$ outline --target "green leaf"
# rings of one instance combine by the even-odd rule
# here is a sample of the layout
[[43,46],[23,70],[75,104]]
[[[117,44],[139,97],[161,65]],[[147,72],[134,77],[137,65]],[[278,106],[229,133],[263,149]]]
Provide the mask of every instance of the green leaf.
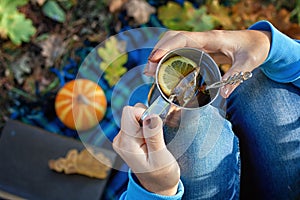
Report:
[[4,14],[0,22],[0,30],[3,30],[14,44],[19,45],[23,42],[29,42],[32,35],[35,34],[36,30],[33,26],[31,20],[27,19],[26,19],[24,15],[18,12],[14,12],[13,14],[7,15],[9,14]]
[[0,0],[0,16],[4,13],[10,13],[15,12],[17,7],[20,6],[22,6],[28,3],[28,0]]
[[42,10],[45,16],[49,17],[50,18],[55,21],[63,23],[65,21],[66,17],[64,10],[57,4],[57,2],[50,0],[43,5],[43,6]]
[[25,5],[28,1],[29,0],[0,0],[0,37],[5,38],[9,37],[12,42],[17,45],[19,45],[23,42],[27,42],[29,41],[31,36],[36,32],[36,29],[33,27],[32,22],[30,19],[26,19],[24,15],[19,12],[18,13],[17,7]]
[[187,24],[191,27],[193,31],[203,31],[212,30],[215,26],[214,20],[213,17],[207,14],[207,10],[205,6],[202,6],[202,7],[196,10],[192,13],[190,14],[190,18],[187,22]]
[[127,72],[127,68],[124,67],[124,64],[126,64],[128,60],[128,54],[124,52],[126,48],[123,41],[119,41],[114,37],[112,37],[105,41],[105,46],[98,49],[98,55],[101,57],[102,61],[99,66],[101,70],[105,73],[104,77],[108,83],[111,87],[115,85],[119,80],[122,75]]
[[158,8],[158,19],[162,21],[163,25],[170,29],[177,30],[191,30],[191,27],[186,23],[189,19],[189,14],[190,12],[194,12],[195,9],[191,3],[187,1],[184,2],[183,7],[177,3],[169,1],[165,6],[162,6]]

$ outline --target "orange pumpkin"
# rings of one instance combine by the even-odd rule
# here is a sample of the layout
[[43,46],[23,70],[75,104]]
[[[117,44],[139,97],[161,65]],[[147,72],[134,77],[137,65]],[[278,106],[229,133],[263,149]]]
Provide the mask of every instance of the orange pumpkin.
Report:
[[79,130],[77,131],[87,130],[97,125],[101,120],[104,116],[106,111],[107,105],[107,101],[104,93],[101,87],[97,84],[87,79],[76,79],[65,84],[58,92],[56,96],[55,103],[55,107],[56,113],[59,119],[69,128]]

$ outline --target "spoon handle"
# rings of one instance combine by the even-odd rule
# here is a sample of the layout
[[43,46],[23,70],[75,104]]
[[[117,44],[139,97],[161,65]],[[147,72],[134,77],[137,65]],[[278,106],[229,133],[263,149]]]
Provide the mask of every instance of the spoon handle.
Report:
[[228,84],[233,85],[239,83],[241,83],[246,80],[252,77],[252,73],[247,71],[248,72],[240,72],[228,77],[226,80],[224,80],[214,83],[210,85],[207,85],[205,89],[208,90],[208,89],[217,88],[224,86]]

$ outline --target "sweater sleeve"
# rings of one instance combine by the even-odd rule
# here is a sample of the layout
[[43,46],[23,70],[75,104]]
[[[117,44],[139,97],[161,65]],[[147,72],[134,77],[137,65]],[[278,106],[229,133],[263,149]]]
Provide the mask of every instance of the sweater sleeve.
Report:
[[153,193],[150,192],[141,187],[137,182],[135,176],[134,178],[134,174],[129,170],[129,174],[128,172],[129,178],[129,182],[127,187],[127,191],[126,191],[121,195],[120,200],[142,200],[140,199],[147,200],[179,200],[181,199],[184,192],[184,188],[182,182],[180,181],[178,185],[178,189],[176,194],[173,196],[165,196]]
[[272,38],[270,51],[268,56],[264,63],[260,67],[265,74],[267,76],[271,79],[278,82],[287,83],[291,82],[298,87],[300,87],[300,40],[294,40],[282,33],[273,26],[270,22],[266,21],[259,21],[248,28],[251,30],[267,31],[271,32]]

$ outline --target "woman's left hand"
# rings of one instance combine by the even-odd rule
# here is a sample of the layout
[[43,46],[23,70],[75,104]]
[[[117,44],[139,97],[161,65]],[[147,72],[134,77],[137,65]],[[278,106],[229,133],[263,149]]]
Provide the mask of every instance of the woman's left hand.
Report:
[[[231,64],[232,66],[223,76],[224,80],[236,73],[250,71],[252,71],[263,63],[267,57],[270,49],[271,41],[271,33],[263,31],[249,30],[230,31],[224,30],[211,30],[213,31],[199,32],[177,31],[167,31],[164,35],[157,43],[149,57],[149,62],[145,69],[145,75],[154,76],[159,60],[169,51],[177,48],[190,47],[201,49],[210,54],[218,64]],[[227,98],[238,85],[227,85],[221,88],[221,95],[226,98]]]

